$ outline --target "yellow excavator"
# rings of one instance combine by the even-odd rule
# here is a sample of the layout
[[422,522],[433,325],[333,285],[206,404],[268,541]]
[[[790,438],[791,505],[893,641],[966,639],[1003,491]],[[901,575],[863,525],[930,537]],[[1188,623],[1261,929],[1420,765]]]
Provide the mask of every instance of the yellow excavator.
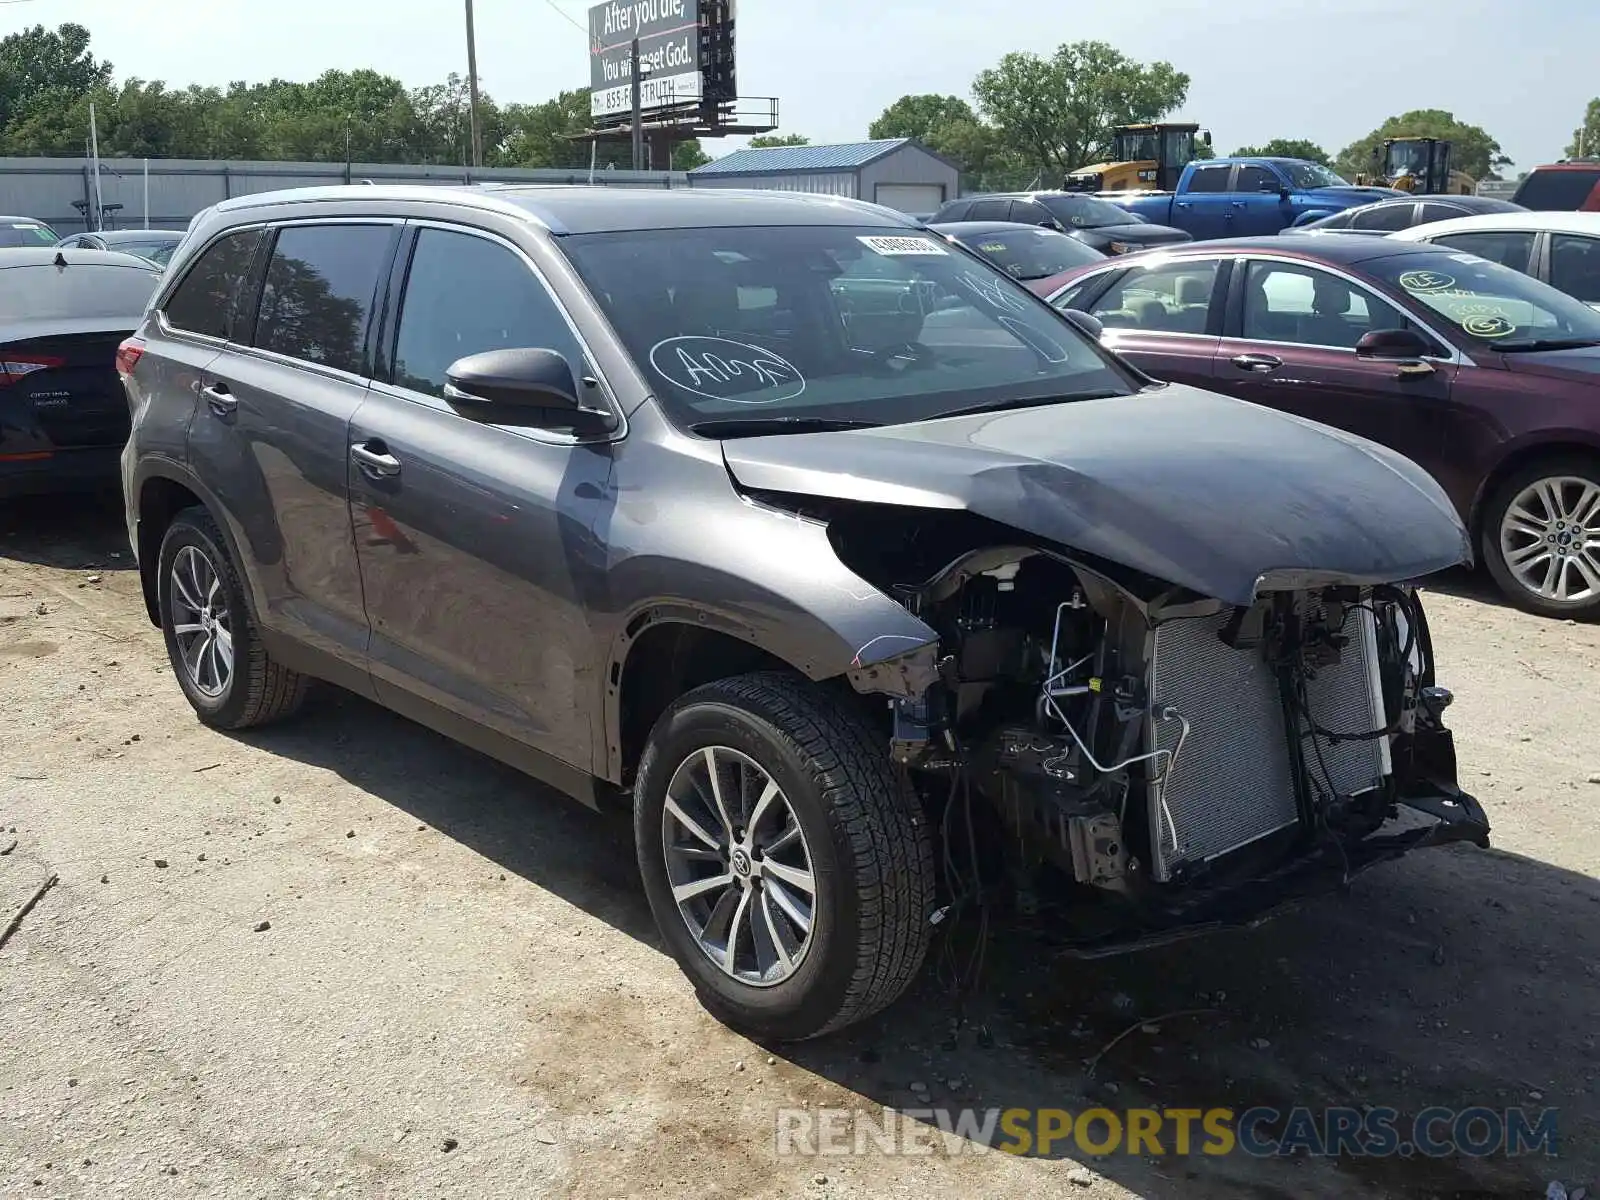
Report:
[[1373,174],[1358,177],[1358,182],[1379,186],[1386,186],[1418,194],[1473,195],[1476,191],[1476,181],[1471,176],[1451,169],[1452,144],[1449,140],[1420,136],[1386,138],[1381,147],[1373,150]]
[[1197,139],[1211,146],[1211,134],[1193,123],[1141,123],[1116,126],[1112,132],[1111,160],[1081,167],[1068,175],[1063,184],[1064,190],[1086,192],[1128,192],[1173,190],[1184,167],[1194,159]]

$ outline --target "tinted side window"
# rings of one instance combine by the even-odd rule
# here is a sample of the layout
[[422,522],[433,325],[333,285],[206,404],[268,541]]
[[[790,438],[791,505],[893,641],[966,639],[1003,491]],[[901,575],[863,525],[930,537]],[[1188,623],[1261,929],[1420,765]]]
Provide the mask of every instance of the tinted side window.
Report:
[[1243,193],[1278,192],[1281,185],[1277,176],[1265,168],[1258,166],[1243,165],[1239,169],[1234,190]]
[[176,329],[223,339],[234,338],[233,317],[263,234],[258,228],[228,234],[211,245],[194,264],[167,301],[164,312],[167,322]]
[[[582,351],[557,305],[526,263],[508,248],[476,235],[429,228],[420,230],[411,262],[399,320],[393,382],[411,390],[442,396],[448,367],[463,356],[504,348],[540,348],[561,351],[576,370],[584,370]],[[746,288],[734,291],[734,307],[748,311],[771,307],[760,289]]]
[[392,231],[388,225],[289,226],[280,230],[267,270],[253,341],[255,347],[356,374],[361,374],[365,331],[381,272],[386,264]]
[[1033,201],[1015,201],[1011,209],[1010,220],[1019,223],[1035,225],[1054,225],[1055,219],[1043,205]]
[[1187,187],[1188,192],[1207,193],[1218,193],[1227,191],[1232,167],[1227,165],[1197,167],[1192,171]]
[[1386,302],[1332,274],[1315,269],[1268,262],[1250,262],[1246,279],[1242,331],[1244,339],[1304,344],[1311,346],[1353,349],[1363,335],[1370,331],[1408,328],[1405,318]]
[[964,220],[967,212],[970,207],[970,201],[952,201],[939,209],[930,223],[944,223]]
[[1421,205],[1420,214],[1415,224],[1423,224],[1472,215],[1466,210],[1455,206],[1437,202],[1425,202]]
[[966,219],[976,221],[1004,221],[1008,219],[1010,201],[1005,199],[988,199],[974,202],[970,214]]
[[1600,169],[1593,171],[1581,169],[1559,169],[1534,172],[1524,180],[1513,197],[1514,202],[1530,209],[1545,211],[1579,211],[1600,182]]
[[1600,304],[1600,239],[1566,234],[1553,234],[1550,245],[1550,285],[1586,303]]
[[1108,328],[1129,328],[1145,331],[1202,334],[1206,331],[1211,298],[1219,265],[1217,260],[1189,260],[1146,269],[1133,269],[1094,303],[1091,313]]
[[1415,210],[1415,204],[1410,202],[1377,205],[1356,214],[1352,221],[1352,227],[1356,229],[1384,231],[1396,231],[1410,227]]
[[1475,255],[1528,274],[1535,235],[1531,232],[1506,231],[1450,234],[1433,239],[1433,244]]

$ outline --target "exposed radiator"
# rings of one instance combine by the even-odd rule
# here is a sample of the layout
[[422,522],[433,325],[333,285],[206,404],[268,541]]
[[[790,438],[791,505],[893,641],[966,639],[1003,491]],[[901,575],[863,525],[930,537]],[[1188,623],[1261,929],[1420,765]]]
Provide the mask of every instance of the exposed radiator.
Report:
[[[1226,610],[1213,616],[1179,619],[1161,624],[1150,637],[1150,695],[1154,709],[1170,705],[1188,719],[1191,727],[1175,769],[1163,785],[1149,788],[1149,818],[1154,850],[1153,879],[1167,881],[1178,866],[1210,861],[1294,824],[1299,819],[1278,680],[1259,649],[1233,649],[1218,637],[1232,613]],[[1318,725],[1334,733],[1370,731],[1384,725],[1372,614],[1368,609],[1351,607],[1342,631],[1349,640],[1337,664],[1321,668],[1307,683],[1308,706]],[[1389,769],[1387,740],[1333,743],[1320,736],[1321,760],[1307,741],[1309,768],[1323,788],[1323,762],[1336,794],[1351,795],[1379,785]],[[1181,726],[1172,721],[1151,723],[1150,749],[1176,750]],[[1314,615],[1316,602],[1308,598],[1300,605],[1302,617]]]

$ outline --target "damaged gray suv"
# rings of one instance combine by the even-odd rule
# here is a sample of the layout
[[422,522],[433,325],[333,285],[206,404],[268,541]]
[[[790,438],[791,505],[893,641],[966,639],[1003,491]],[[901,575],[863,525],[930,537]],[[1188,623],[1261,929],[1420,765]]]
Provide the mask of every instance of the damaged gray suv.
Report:
[[937,926],[1047,886],[1073,901],[1050,906],[1061,946],[1084,956],[1116,953],[1261,916],[1419,846],[1488,839],[1483,810],[1459,789],[1416,578],[1468,559],[1468,540],[1448,500],[1424,471],[1384,448],[1282,413],[1144,377],[984,260],[870,204],[778,194],[571,188],[434,189],[369,186],[235,198],[197,218],[141,328],[118,355],[134,421],[122,474],[149,615],[163,630],[178,684],[204,723],[235,730],[289,716],[315,679],[345,687],[545,780],[590,805],[631,804],[639,866],[664,942],[715,1014],[757,1035],[798,1040],[840,1028],[888,1006],[915,978]]

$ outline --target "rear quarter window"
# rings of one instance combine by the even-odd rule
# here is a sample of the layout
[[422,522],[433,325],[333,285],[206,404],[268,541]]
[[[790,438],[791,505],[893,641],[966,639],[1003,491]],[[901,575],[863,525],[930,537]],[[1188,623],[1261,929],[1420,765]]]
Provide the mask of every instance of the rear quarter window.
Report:
[[0,269],[0,320],[128,318],[130,330],[139,323],[160,279],[158,272],[132,267],[76,263],[63,269],[50,264]]
[[221,339],[232,339],[238,331],[234,329],[235,316],[242,308],[241,301],[263,234],[260,229],[247,229],[225,235],[206,249],[187,272],[164,306],[163,313],[169,325],[183,331]]

